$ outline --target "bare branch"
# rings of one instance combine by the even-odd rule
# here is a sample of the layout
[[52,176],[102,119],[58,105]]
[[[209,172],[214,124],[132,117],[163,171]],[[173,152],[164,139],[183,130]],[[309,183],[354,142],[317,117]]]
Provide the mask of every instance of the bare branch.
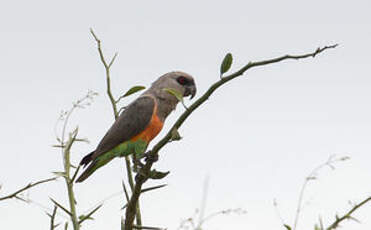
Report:
[[72,216],[72,213],[71,212],[66,209],[68,208],[66,208],[53,199],[51,197],[50,199],[54,204],[60,208],[70,216]]
[[57,210],[57,206],[55,204],[52,214],[50,216],[51,221],[50,224],[50,230],[53,230],[58,226],[54,224],[55,220],[55,218]]
[[114,62],[118,54],[117,51],[111,60],[108,66],[108,68],[110,68]]
[[29,184],[13,193],[3,197],[0,197],[0,201],[13,198],[16,198],[18,194],[19,194],[31,188],[41,184],[56,180],[58,178],[56,177],[52,177],[54,178],[44,179],[46,180],[41,180],[37,182],[33,183],[29,183]]
[[[98,54],[99,52],[100,59],[105,68],[106,78],[107,94],[110,100],[115,120],[119,117],[119,113],[117,109],[117,104],[118,100],[115,100],[114,96],[113,96],[111,88],[110,69],[116,58],[118,54],[117,55],[117,51],[108,65],[106,61],[107,60],[105,60],[101,46],[101,41],[94,32],[92,28],[90,28],[90,31],[94,38],[97,44]],[[133,191],[134,187],[133,175],[132,175],[130,159],[128,156],[125,156],[126,172],[131,190]],[[136,207],[138,211],[137,212],[137,224],[141,226],[141,218],[140,214],[139,203],[137,203]]]
[[63,151],[64,163],[64,168],[66,175],[65,177],[64,177],[67,189],[68,198],[70,209],[70,211],[69,211],[74,230],[79,230],[80,226],[78,220],[78,215],[76,209],[76,203],[74,191],[73,187],[74,185],[73,180],[74,178],[77,174],[78,169],[76,169],[75,174],[71,179],[71,170],[72,164],[71,166],[70,156],[71,152],[70,151],[78,133],[78,128],[77,128],[71,133],[70,134],[66,146]]
[[340,226],[338,225],[345,220],[354,220],[354,219],[351,215],[357,210],[361,207],[365,205],[366,204],[371,201],[371,197],[369,197],[367,198],[358,204],[356,205],[345,214],[341,217],[336,217],[336,219],[330,226],[325,229],[328,230],[333,230]]
[[307,186],[309,182],[315,180],[317,177],[317,173],[322,169],[325,167],[330,167],[331,169],[335,169],[334,165],[333,164],[338,162],[343,161],[350,159],[350,158],[346,156],[337,158],[333,155],[329,157],[327,161],[314,168],[307,177],[306,177],[300,190],[297,206],[296,211],[295,218],[293,226],[293,230],[295,230],[297,227],[301,211],[303,205],[302,205],[304,198],[304,194]]
[[98,54],[99,52],[100,59],[105,68],[106,75],[107,93],[110,100],[112,106],[115,119],[117,119],[118,115],[117,110],[116,101],[113,96],[112,93],[111,89],[110,72],[110,68],[112,65],[115,59],[116,59],[117,53],[116,53],[109,64],[107,64],[106,60],[105,60],[101,46],[101,41],[94,32],[92,28],[91,27],[90,31],[94,38],[97,44]]
[[[73,186],[74,186],[73,182],[77,175],[80,168],[80,166],[77,168],[72,164],[70,158],[72,145],[76,142],[88,142],[87,139],[77,138],[78,132],[78,127],[68,134],[68,138],[65,142],[65,136],[67,129],[68,122],[74,111],[78,108],[84,108],[90,105],[97,93],[93,91],[89,90],[87,94],[83,97],[74,102],[72,106],[69,110],[62,112],[58,121],[63,121],[63,127],[61,133],[61,137],[56,137],[61,149],[61,153],[63,158],[63,164],[64,170],[61,174],[64,178],[67,189],[68,198],[69,204],[69,210],[58,203],[55,200],[51,199],[55,205],[56,205],[68,214],[70,218],[73,225],[73,230],[79,230],[80,227],[77,216],[75,195]],[[71,168],[76,168],[74,172],[72,176]],[[58,175],[58,171],[56,174]],[[56,126],[55,129],[56,132]]]
[[317,49],[313,52],[300,55],[285,55],[277,58],[271,59],[255,62],[250,62],[239,70],[229,75],[222,78],[211,86],[203,95],[190,106],[183,113],[177,120],[172,127],[168,132],[165,137],[160,140],[147,154],[152,157],[147,158],[147,162],[140,170],[136,177],[136,183],[129,203],[126,210],[125,227],[128,230],[133,230],[133,223],[136,213],[136,207],[141,191],[142,185],[148,180],[151,169],[153,164],[158,157],[158,152],[171,140],[172,134],[173,129],[178,129],[190,115],[210,97],[216,89],[233,79],[238,77],[242,75],[249,69],[254,67],[267,65],[280,62],[284,60],[293,59],[304,59],[310,57],[314,57],[325,50],[334,48],[338,45],[332,45]]

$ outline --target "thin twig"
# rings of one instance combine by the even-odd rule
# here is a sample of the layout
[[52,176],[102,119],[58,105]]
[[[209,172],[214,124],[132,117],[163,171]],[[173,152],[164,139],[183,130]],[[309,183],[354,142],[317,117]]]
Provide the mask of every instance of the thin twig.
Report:
[[84,107],[90,105],[93,98],[97,93],[89,90],[85,96],[73,103],[72,107],[66,112],[62,112],[61,116],[59,121],[64,121],[62,130],[61,134],[61,138],[57,137],[57,141],[61,144],[61,151],[63,159],[64,175],[63,176],[67,189],[68,198],[69,204],[69,210],[58,203],[55,200],[51,199],[55,204],[68,214],[71,220],[74,230],[79,230],[80,226],[76,209],[76,201],[73,187],[74,185],[73,181],[74,181],[78,173],[80,166],[76,168],[71,178],[71,169],[76,167],[71,164],[70,157],[71,153],[71,149],[73,145],[76,141],[81,142],[87,142],[86,139],[77,138],[78,128],[75,128],[69,135],[67,141],[65,141],[65,137],[68,123],[70,118],[75,110],[75,109]]
[[209,181],[209,177],[206,177],[205,182],[204,180],[203,193],[201,203],[199,217],[198,223],[196,229],[201,229],[202,223],[203,225],[204,218],[206,207],[207,199],[208,195]]
[[246,210],[239,208],[235,208],[237,209],[229,209],[223,210],[209,214],[209,215],[202,219],[198,227],[198,229],[201,229],[201,227],[205,222],[210,220],[217,216],[221,215],[225,215],[233,213],[238,214],[246,214],[247,212]]
[[190,106],[183,113],[177,120],[167,133],[152,149],[149,153],[150,157],[137,175],[136,179],[136,183],[129,203],[126,210],[125,225],[126,230],[133,230],[133,223],[136,213],[136,207],[141,191],[142,185],[148,180],[152,166],[155,161],[151,159],[156,159],[160,150],[171,140],[172,134],[173,129],[178,129],[190,115],[210,97],[216,89],[228,82],[242,75],[249,69],[254,67],[267,65],[280,62],[284,60],[293,59],[302,59],[310,57],[314,57],[325,50],[334,48],[338,45],[326,46],[322,48],[318,48],[313,52],[301,55],[286,55],[276,58],[255,62],[250,62],[244,66],[236,72],[224,77],[215,83],[197,100]]
[[3,197],[0,197],[0,201],[13,198],[16,198],[18,194],[19,194],[31,188],[41,184],[56,180],[58,178],[56,177],[52,177],[54,178],[44,179],[46,180],[41,180],[37,182],[33,183],[29,183],[29,184],[13,193]]
[[52,214],[50,216],[51,220],[50,223],[50,230],[54,230],[56,226],[54,223],[57,210],[57,206],[55,204]]
[[55,205],[62,209],[63,211],[67,213],[70,217],[73,216],[71,212],[66,208],[53,199],[51,197],[50,199],[54,204]]
[[275,198],[273,201],[273,205],[275,209],[275,211],[278,217],[281,222],[282,226],[285,226],[285,220],[284,220],[278,207],[278,204]]
[[86,220],[91,219],[91,216],[102,207],[103,204],[102,204],[98,206],[86,215],[85,215],[80,219],[78,223],[80,224],[84,222]]
[[348,160],[349,158],[350,157],[345,157],[335,158],[333,155],[329,157],[327,161],[319,165],[312,170],[309,175],[305,178],[302,186],[300,190],[297,206],[295,216],[293,227],[293,230],[296,230],[300,216],[303,204],[305,190],[309,182],[315,180],[318,172],[325,167],[330,167],[331,169],[335,169],[334,168],[333,164],[340,161]]
[[371,197],[369,197],[367,198],[358,204],[356,205],[345,214],[341,217],[336,217],[336,219],[330,226],[325,229],[327,230],[331,230],[336,229],[339,225],[339,224],[345,220],[350,219],[354,219],[351,215],[357,210],[361,207],[365,205],[366,204],[371,201]]
[[[99,52],[100,59],[105,68],[106,79],[107,93],[108,96],[110,100],[115,120],[117,120],[120,111],[117,110],[117,101],[114,97],[112,93],[111,86],[110,69],[116,58],[118,54],[117,51],[109,63],[108,65],[106,61],[101,47],[101,41],[94,32],[92,28],[90,28],[90,31],[94,38],[97,44],[98,54]],[[129,156],[125,156],[126,172],[131,190],[132,192],[134,189],[134,182],[132,173],[131,168],[131,164]],[[139,204],[138,201],[136,207],[137,211],[136,213],[137,221],[137,225],[142,225],[140,211]]]
[[117,110],[116,101],[113,96],[112,93],[111,89],[110,72],[110,68],[112,65],[117,55],[117,53],[116,52],[110,63],[108,65],[107,63],[104,56],[101,46],[101,40],[97,37],[92,28],[91,27],[90,31],[94,38],[97,44],[98,54],[99,52],[100,59],[105,68],[106,75],[107,93],[111,103],[115,119],[117,119],[118,115]]
[[69,138],[66,145],[66,148],[64,148],[64,168],[66,175],[66,177],[64,177],[67,188],[68,198],[70,207],[71,219],[73,225],[73,229],[75,230],[79,230],[80,226],[79,224],[78,217],[76,209],[76,201],[74,192],[73,187],[74,184],[72,179],[71,178],[70,174],[71,168],[70,155],[70,151],[78,133],[78,129],[76,128],[71,134],[70,132]]

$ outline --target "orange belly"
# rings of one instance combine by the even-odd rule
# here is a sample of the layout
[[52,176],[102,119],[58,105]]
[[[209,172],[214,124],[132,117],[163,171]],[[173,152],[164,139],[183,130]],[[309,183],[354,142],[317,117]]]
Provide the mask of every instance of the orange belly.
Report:
[[137,141],[135,140],[141,139],[147,142],[148,143],[158,135],[158,134],[161,130],[163,126],[163,122],[160,120],[156,114],[157,110],[155,109],[151,118],[151,120],[149,124],[145,129],[145,130],[131,139],[133,141]]

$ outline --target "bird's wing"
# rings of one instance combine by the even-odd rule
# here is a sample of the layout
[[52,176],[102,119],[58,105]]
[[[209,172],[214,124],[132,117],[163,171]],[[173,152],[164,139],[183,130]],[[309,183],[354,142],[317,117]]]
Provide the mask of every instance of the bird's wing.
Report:
[[114,123],[100,142],[92,157],[93,161],[97,157],[113,149],[113,148],[139,134],[146,128],[150,121],[155,107],[155,101],[153,97],[147,96],[141,96],[132,103],[125,109]]

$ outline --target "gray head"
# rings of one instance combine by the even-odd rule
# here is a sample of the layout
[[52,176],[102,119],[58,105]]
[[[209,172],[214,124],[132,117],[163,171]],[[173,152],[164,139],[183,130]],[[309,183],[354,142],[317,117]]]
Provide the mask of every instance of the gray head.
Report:
[[[184,72],[178,71],[173,71],[175,72],[170,72],[163,75],[154,82],[152,84],[148,92],[155,93],[155,95],[161,98],[168,97],[170,94],[163,89],[167,88],[174,89],[179,92],[185,97],[189,95],[191,99],[195,96],[196,92],[196,88],[194,80],[192,76]],[[175,96],[170,95],[173,97]]]
[[150,95],[154,97],[157,101],[158,105],[158,114],[162,120],[165,120],[169,113],[174,110],[178,102],[176,97],[163,89],[173,89],[181,93],[185,97],[190,95],[191,99],[195,96],[196,92],[196,88],[194,80],[192,76],[186,73],[178,71],[173,71],[175,72],[170,72],[163,75],[156,80],[147,91],[142,94],[145,95]]

